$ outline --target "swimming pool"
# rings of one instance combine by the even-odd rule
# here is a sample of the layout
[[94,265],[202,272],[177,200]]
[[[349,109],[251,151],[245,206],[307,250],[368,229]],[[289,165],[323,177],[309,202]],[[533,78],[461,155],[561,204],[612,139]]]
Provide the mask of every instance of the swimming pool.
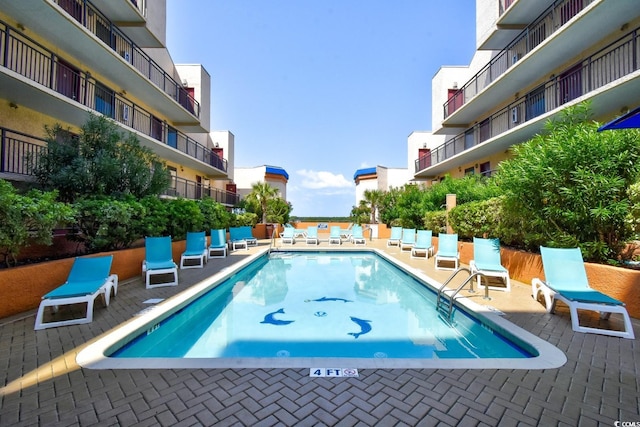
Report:
[[88,368],[183,367],[312,367],[316,366],[389,367],[525,367],[529,369],[539,364],[546,368],[558,363],[565,356],[558,350],[521,330],[513,332],[514,325],[490,313],[474,316],[469,308],[456,309],[451,322],[439,317],[435,309],[435,295],[430,284],[380,251],[291,251],[269,255],[262,253],[252,257],[238,269],[194,286],[151,311],[119,328],[80,353],[77,363]]

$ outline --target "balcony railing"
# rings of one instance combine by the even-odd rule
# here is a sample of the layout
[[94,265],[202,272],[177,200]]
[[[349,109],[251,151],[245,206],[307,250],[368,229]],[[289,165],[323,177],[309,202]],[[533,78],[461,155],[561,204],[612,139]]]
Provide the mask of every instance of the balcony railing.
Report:
[[99,38],[104,43],[130,63],[155,85],[175,100],[188,111],[196,117],[200,118],[200,105],[186,90],[181,83],[177,82],[168,74],[140,48],[136,45],[116,26],[110,21],[94,6],[87,0],[64,1],[56,0],[57,4],[77,21]]
[[33,159],[36,163],[41,152],[46,149],[46,140],[22,133],[4,128],[0,128],[0,173],[28,176],[32,176],[31,164],[27,159]]
[[[5,128],[0,128],[0,173],[33,177],[32,165],[37,164],[40,154],[46,150],[46,140]],[[178,177],[172,177],[170,187],[162,194],[166,196],[187,198],[196,200],[209,197],[220,203],[235,207],[240,202],[240,195],[198,183]]]
[[472,98],[482,91],[514,65],[524,56],[561,28],[567,22],[595,0],[558,0],[544,12],[515,39],[457,91],[444,103],[444,119],[448,117]]
[[415,161],[415,172],[433,166],[539,116],[552,111],[564,104],[596,90],[640,69],[640,27],[639,27],[593,55],[555,77],[546,81],[534,90],[521,97],[506,107],[446,142],[430,152],[430,160],[422,157]]
[[91,75],[77,70],[68,65],[59,57],[20,32],[0,21],[0,65],[9,69],[37,83],[53,90],[122,124],[164,143],[189,156],[225,172],[227,171],[227,161],[219,157],[215,152],[190,138],[107,86],[92,78]]
[[217,202],[223,204],[230,206],[237,206],[241,198],[239,194],[230,192],[182,178],[173,176],[170,188],[163,193],[164,196],[173,197],[180,197],[195,200],[200,200],[206,198],[211,198]]

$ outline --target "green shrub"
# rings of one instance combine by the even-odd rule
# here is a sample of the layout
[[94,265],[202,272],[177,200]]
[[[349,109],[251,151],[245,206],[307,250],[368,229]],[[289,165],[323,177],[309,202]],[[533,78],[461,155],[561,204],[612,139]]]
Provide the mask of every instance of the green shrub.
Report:
[[206,198],[196,202],[203,216],[203,230],[210,232],[211,229],[227,229],[231,221],[232,214],[228,212],[223,205],[210,198]]
[[171,236],[173,240],[182,240],[186,239],[186,233],[193,231],[204,231],[205,218],[196,201],[182,198],[166,200],[167,225],[166,232],[162,234],[167,234]]
[[461,239],[471,239],[474,237],[499,237],[501,232],[502,202],[502,198],[492,198],[492,199],[467,203],[454,207],[449,213],[449,223]]
[[423,220],[423,224],[424,228],[428,230],[432,230],[433,234],[436,235],[442,233],[446,233],[447,227],[446,228],[447,220],[447,212],[443,210],[439,210],[437,211],[429,211],[425,212]]
[[627,190],[637,179],[640,168],[640,133],[634,130],[598,132],[599,123],[588,120],[590,113],[588,103],[565,109],[560,120],[547,122],[544,133],[536,136],[531,140],[513,148],[515,157],[500,164],[496,179],[506,196],[504,207],[511,222],[517,217],[522,218],[526,233],[523,240],[528,247],[532,243],[558,247],[580,246],[586,260],[604,262],[617,258],[632,234],[628,221],[631,204]]
[[93,253],[116,250],[130,247],[132,243],[143,237],[140,233],[142,219],[145,211],[143,205],[133,199],[119,200],[109,197],[104,196],[92,198],[80,199],[74,204],[76,212],[76,223],[72,233],[67,237],[71,240],[83,243],[86,253]]
[[16,265],[18,255],[21,249],[32,244],[50,245],[52,241],[52,233],[54,228],[64,226],[73,221],[73,209],[67,204],[56,201],[57,191],[45,192],[33,190],[24,195],[20,195],[10,183],[4,180],[0,180],[0,253],[6,266]]

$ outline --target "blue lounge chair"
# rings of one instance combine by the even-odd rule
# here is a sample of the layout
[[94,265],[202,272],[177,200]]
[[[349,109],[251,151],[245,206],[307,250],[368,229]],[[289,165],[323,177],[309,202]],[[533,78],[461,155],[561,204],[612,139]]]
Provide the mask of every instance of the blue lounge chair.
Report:
[[234,251],[240,247],[243,247],[248,250],[248,244],[244,237],[244,233],[242,227],[230,227],[229,230],[230,238],[230,242]]
[[247,245],[252,246],[256,246],[257,244],[257,238],[254,237],[252,233],[252,227],[250,226],[241,226],[240,229],[240,237],[246,241]]
[[366,245],[366,240],[363,234],[363,229],[361,225],[355,225],[352,227],[351,242],[356,245],[360,244],[362,245]]
[[330,229],[329,244],[336,244],[341,245],[342,241],[341,233],[341,229],[340,226],[331,226]]
[[[203,268],[205,263],[207,262],[207,249],[205,231],[200,232],[187,232],[186,239],[186,245],[185,252],[182,253],[180,263],[180,269],[195,268]],[[192,259],[198,262],[195,264],[187,264],[186,261],[191,261]]]
[[415,245],[416,231],[417,230],[413,229],[403,228],[402,233],[402,238],[400,241],[400,247],[401,251],[405,249],[406,248],[411,248]]
[[[474,238],[473,240],[474,246],[474,258],[469,263],[470,269],[472,273],[480,273],[485,276],[498,277],[503,279],[505,286],[489,286],[489,289],[507,291],[511,291],[509,272],[501,263],[500,248],[500,244],[499,239]],[[479,289],[484,288],[482,278],[478,276],[477,283]]]
[[291,227],[285,227],[281,235],[280,236],[282,245],[289,244],[293,245],[295,242],[294,238],[295,234],[295,228]]
[[417,236],[415,245],[411,249],[411,258],[422,258],[421,254],[425,253],[423,258],[428,259],[429,256],[433,256],[434,248],[432,241],[432,230],[417,230]]
[[352,233],[352,229],[354,225],[353,223],[350,223],[347,228],[343,229],[340,230],[341,238],[347,240],[347,241],[351,241]]
[[226,229],[211,229],[210,234],[210,243],[208,247],[207,255],[208,259],[215,258],[225,258],[227,254]]
[[[435,268],[445,270],[457,270],[459,262],[458,237],[458,234],[445,234],[443,233],[438,235],[438,249],[435,256]],[[455,263],[453,268],[447,267],[441,267],[439,263],[443,261]]]
[[[163,236],[161,237],[145,237],[145,260],[143,260],[142,270],[146,277],[146,289],[164,286],[178,286],[178,271],[177,266],[173,260],[171,236]],[[173,280],[171,281],[152,284],[150,278],[154,275],[164,275],[166,274],[173,274]]]
[[307,244],[313,244],[317,245],[319,244],[318,231],[317,227],[315,226],[308,226],[305,239]]
[[[577,332],[602,334],[630,339],[634,339],[634,333],[628,312],[622,302],[591,288],[589,284],[580,248],[554,248],[540,247],[541,251],[545,282],[536,277],[532,281],[532,297],[538,301],[539,294],[543,293],[547,312],[553,313],[558,299],[569,306],[572,323],[572,329]],[[608,319],[611,313],[619,313],[623,316],[624,330],[620,331],[593,327],[581,326],[578,315],[578,309],[600,312],[601,319]]]
[[397,226],[393,226],[391,229],[391,234],[388,240],[387,241],[387,246],[399,246],[402,238],[402,227]]
[[[110,273],[113,255],[108,256],[76,258],[65,283],[43,296],[37,312],[34,329],[39,330],[54,327],[76,324],[83,324],[92,322],[95,299],[102,294],[105,306],[109,305],[111,295],[117,295],[118,276]],[[58,311],[58,307],[63,305],[80,304],[86,304],[86,317],[63,320],[44,322],[45,311],[46,307],[53,307],[54,312]]]

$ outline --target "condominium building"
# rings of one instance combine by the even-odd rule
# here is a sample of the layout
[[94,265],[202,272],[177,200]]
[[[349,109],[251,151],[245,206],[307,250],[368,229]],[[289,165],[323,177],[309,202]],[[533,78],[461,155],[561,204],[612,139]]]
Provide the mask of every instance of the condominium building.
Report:
[[266,183],[277,190],[280,197],[286,200],[286,188],[289,177],[288,173],[283,168],[276,166],[262,165],[254,167],[236,167],[234,171],[235,183],[237,187],[237,193],[243,197],[251,192],[254,184],[261,183]]
[[470,174],[491,175],[500,161],[510,157],[509,147],[528,140],[542,131],[545,122],[558,116],[564,108],[589,100],[595,120],[606,121],[640,105],[640,4],[635,0],[476,0],[476,52],[470,64],[462,67],[441,67],[432,80],[432,133],[409,139],[408,151],[414,160],[409,165],[416,181],[433,182],[448,174],[455,178]]
[[149,148],[166,162],[172,174],[172,184],[165,195],[196,199],[209,196],[229,206],[237,204],[239,196],[229,190],[229,152],[233,152],[233,135],[229,132],[210,132],[210,76],[201,64],[178,65],[173,63],[166,46],[166,0],[0,0],[0,177],[18,183],[33,180],[26,156],[36,157],[46,148],[44,127],[59,124],[77,133],[91,114],[105,116],[113,120],[122,131],[135,134],[142,145]]
[[449,175],[455,178],[470,174],[492,175],[500,162],[510,157],[510,147],[528,140],[542,131],[546,121],[558,117],[562,110],[583,101],[590,101],[595,120],[606,122],[640,105],[640,2],[633,0],[476,0],[476,52],[468,66],[442,66],[432,79],[432,106],[431,131],[414,131],[408,138],[408,170],[412,178],[409,182],[419,182],[429,185]]

